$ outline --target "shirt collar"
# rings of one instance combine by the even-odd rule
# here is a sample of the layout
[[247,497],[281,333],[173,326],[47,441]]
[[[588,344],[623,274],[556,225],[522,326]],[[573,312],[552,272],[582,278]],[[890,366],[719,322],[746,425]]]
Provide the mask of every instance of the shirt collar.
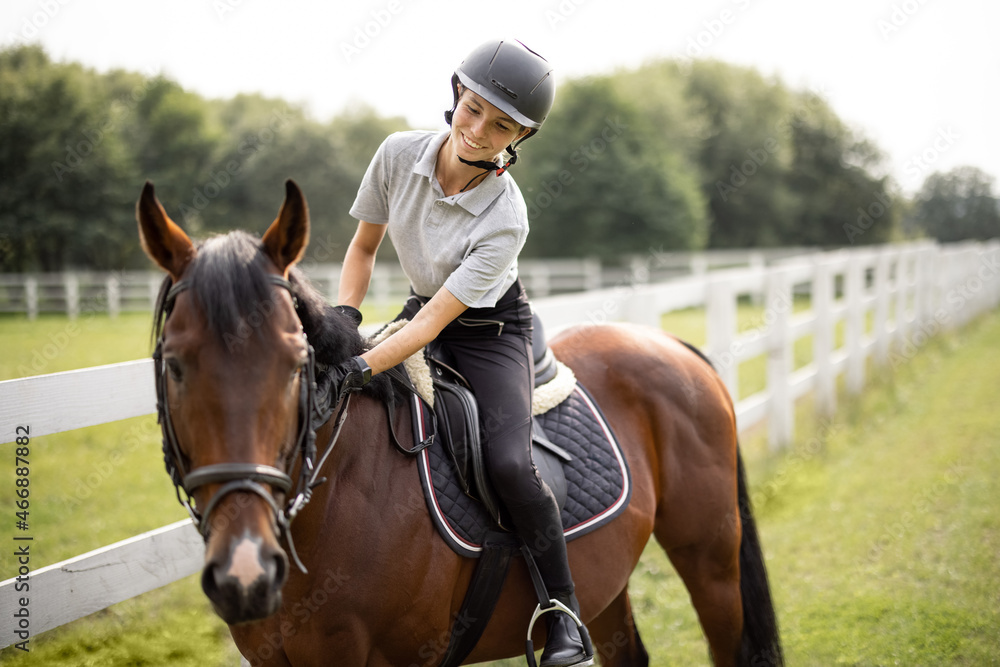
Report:
[[510,176],[505,172],[497,177],[493,171],[481,182],[469,191],[445,198],[434,175],[438,152],[451,131],[445,130],[428,142],[423,152],[414,165],[413,172],[428,179],[434,189],[446,199],[461,206],[471,214],[475,216],[479,215],[505,190]]

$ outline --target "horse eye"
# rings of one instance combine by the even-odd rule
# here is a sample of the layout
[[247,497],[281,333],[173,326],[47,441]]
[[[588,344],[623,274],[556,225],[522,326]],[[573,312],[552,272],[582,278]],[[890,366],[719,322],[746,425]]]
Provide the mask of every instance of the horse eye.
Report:
[[174,358],[168,358],[165,362],[170,378],[176,382],[180,382],[182,380],[183,374],[180,363]]

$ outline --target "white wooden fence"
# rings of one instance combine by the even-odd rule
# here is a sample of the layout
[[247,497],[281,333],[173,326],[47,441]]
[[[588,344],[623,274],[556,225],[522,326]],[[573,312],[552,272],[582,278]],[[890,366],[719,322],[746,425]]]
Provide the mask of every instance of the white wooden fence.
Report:
[[[533,300],[550,334],[572,324],[625,320],[659,326],[662,313],[690,307],[706,307],[708,351],[735,398],[740,431],[766,421],[772,447],[786,446],[794,435],[794,406],[796,399],[812,391],[818,413],[828,415],[836,409],[837,378],[844,374],[849,392],[862,390],[871,360],[876,366],[896,365],[912,357],[924,342],[943,329],[954,328],[1000,304],[1000,241],[942,246],[931,243],[917,243],[796,256],[767,267],[759,262],[750,267],[708,272],[661,284],[647,283],[650,267],[638,262],[615,286],[579,294]],[[188,519],[31,573],[31,636],[200,571],[205,547]],[[0,439],[13,440],[17,424],[31,424],[31,438],[153,413],[156,403],[150,359],[74,371],[0,382]],[[19,604],[15,577],[0,583],[0,648],[19,642],[15,616]],[[767,382],[765,389],[746,398],[738,395],[739,363],[766,354]],[[764,309],[754,327],[737,331],[737,305],[739,297],[763,295]],[[792,367],[794,342],[811,334],[814,360],[799,368]],[[795,309],[795,294],[810,294],[808,310]],[[837,326],[842,322],[844,344],[835,347]]]
[[[700,275],[713,268],[739,266],[760,267],[777,259],[808,253],[808,249],[796,247],[754,250],[716,250],[700,252],[668,252],[652,251],[646,256],[624,257],[619,266],[604,265],[597,259],[529,259],[520,261],[520,274],[528,292],[536,298],[570,292],[593,290],[641,277],[645,282],[659,282],[687,274]],[[87,313],[107,313],[113,317],[125,311],[151,311],[164,274],[157,271],[127,271],[109,272],[69,271],[60,273],[0,274],[0,313],[23,313],[33,320],[41,313],[60,313],[75,318]],[[398,303],[408,294],[408,282],[398,264],[380,261],[374,269],[368,300],[375,305]],[[304,263],[302,268],[319,289],[330,295],[336,295],[341,264]]]

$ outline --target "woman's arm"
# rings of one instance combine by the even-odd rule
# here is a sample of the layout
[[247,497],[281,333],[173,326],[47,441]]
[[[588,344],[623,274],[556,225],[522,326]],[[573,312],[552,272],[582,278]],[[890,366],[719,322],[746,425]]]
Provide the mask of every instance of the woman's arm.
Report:
[[345,255],[339,283],[337,303],[359,308],[368,290],[375,261],[377,251],[386,232],[387,225],[359,221],[358,227]]
[[411,322],[372,349],[361,356],[376,374],[397,365],[436,338],[440,331],[466,310],[467,306],[456,298],[447,288],[442,287],[417,313]]

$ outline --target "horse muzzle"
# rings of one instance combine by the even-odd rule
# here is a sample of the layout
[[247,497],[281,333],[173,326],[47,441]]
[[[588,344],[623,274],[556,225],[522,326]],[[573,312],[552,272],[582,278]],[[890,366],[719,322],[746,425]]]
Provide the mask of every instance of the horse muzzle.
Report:
[[202,588],[216,612],[226,623],[231,625],[263,619],[275,613],[282,603],[281,590],[288,576],[288,558],[280,548],[269,547],[263,539],[253,536],[247,531],[240,537],[230,537],[228,549],[222,549],[218,555],[209,558],[202,572]]

